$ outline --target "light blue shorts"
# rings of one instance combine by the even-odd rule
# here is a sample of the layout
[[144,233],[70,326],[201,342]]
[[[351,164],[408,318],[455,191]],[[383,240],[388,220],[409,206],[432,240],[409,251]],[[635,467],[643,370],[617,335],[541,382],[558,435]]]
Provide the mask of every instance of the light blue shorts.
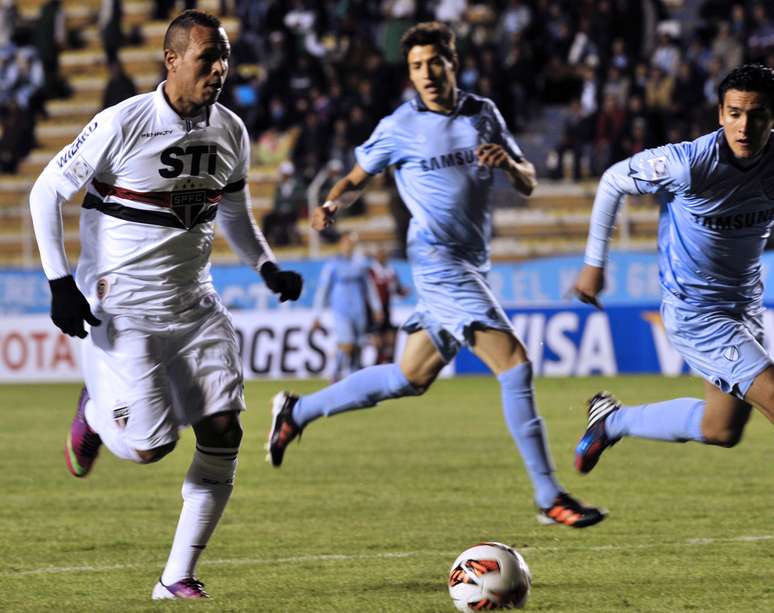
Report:
[[489,287],[486,276],[474,265],[461,259],[452,258],[445,254],[434,253],[433,247],[413,245],[409,250],[412,266],[412,272],[418,300],[415,311],[401,327],[407,332],[412,333],[423,329],[427,331],[435,347],[447,362],[452,360],[462,345],[471,346],[473,331],[477,329],[498,329],[515,333],[511,323]]
[[724,392],[743,399],[755,378],[773,362],[764,347],[764,333],[762,311],[741,314],[728,311],[704,312],[667,297],[662,301],[661,314],[670,342],[690,366],[704,378]]
[[350,314],[343,314],[333,311],[333,324],[335,337],[337,345],[345,345],[350,344],[358,346],[365,344],[368,326],[366,315],[354,316]]

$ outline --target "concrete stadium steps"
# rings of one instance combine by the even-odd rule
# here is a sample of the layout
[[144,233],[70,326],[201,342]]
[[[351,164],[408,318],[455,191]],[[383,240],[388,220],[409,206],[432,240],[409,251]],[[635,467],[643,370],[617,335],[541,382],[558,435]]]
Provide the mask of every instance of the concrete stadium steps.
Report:
[[[89,28],[95,25],[100,9],[101,0],[63,0],[62,5],[66,19],[66,27],[71,30]],[[123,0],[124,27],[128,28],[146,22],[153,9],[153,0]],[[21,0],[19,10],[24,19],[31,20],[37,18],[41,8],[47,0]]]

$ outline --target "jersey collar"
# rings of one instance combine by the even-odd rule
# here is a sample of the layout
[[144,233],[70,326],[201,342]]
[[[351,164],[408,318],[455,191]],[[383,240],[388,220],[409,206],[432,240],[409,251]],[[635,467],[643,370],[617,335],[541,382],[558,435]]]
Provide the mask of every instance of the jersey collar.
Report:
[[433,113],[446,116],[453,116],[457,115],[464,105],[466,100],[470,95],[466,92],[459,89],[455,89],[456,94],[455,105],[451,113],[443,113],[430,110],[423,102],[420,95],[417,93],[411,103],[414,109],[419,112],[424,112]]
[[188,132],[197,129],[202,129],[210,126],[210,107],[206,107],[197,117],[191,118],[182,118],[178,114],[170,105],[163,91],[163,87],[166,82],[166,79],[158,85],[154,93],[154,99],[155,105],[160,122],[165,125],[175,125]]

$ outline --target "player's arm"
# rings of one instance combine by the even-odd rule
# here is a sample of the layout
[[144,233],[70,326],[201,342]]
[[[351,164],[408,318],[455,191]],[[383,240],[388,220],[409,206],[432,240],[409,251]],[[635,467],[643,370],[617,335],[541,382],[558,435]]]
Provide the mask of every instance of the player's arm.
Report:
[[520,192],[528,196],[532,193],[537,185],[537,178],[534,165],[522,156],[513,157],[506,148],[499,144],[493,143],[488,143],[477,146],[476,153],[480,165],[504,170],[513,186]]
[[303,281],[300,275],[293,271],[280,270],[275,257],[263,234],[256,224],[249,206],[250,198],[247,182],[243,179],[226,186],[218,210],[218,219],[228,242],[241,261],[259,272],[270,290],[279,296],[280,302],[298,299],[302,289]]
[[91,312],[90,305],[76,283],[71,272],[64,246],[64,231],[61,210],[62,205],[90,182],[93,176],[104,167],[109,166],[111,160],[122,145],[122,135],[120,127],[115,121],[111,111],[105,111],[95,116],[74,141],[63,148],[46,166],[34,184],[30,193],[30,211],[43,269],[49,284],[52,296],[51,307],[51,319],[58,328],[66,334],[84,339],[87,334],[83,322],[97,327],[101,322]]
[[527,196],[531,195],[537,185],[537,178],[535,169],[533,164],[527,160],[508,128],[502,115],[494,103],[489,100],[491,115],[497,130],[494,135],[494,142],[479,145],[476,150],[479,165],[502,169],[515,189]]
[[589,226],[589,234],[584,259],[584,265],[574,287],[574,291],[580,300],[601,308],[597,297],[604,288],[604,270],[607,260],[610,240],[620,205],[625,195],[636,195],[663,191],[675,194],[689,191],[691,187],[691,169],[697,149],[694,143],[685,142],[667,145],[643,151],[610,167],[603,175],[597,188]]
[[241,261],[259,272],[267,287],[279,297],[280,302],[299,299],[303,284],[302,278],[297,272],[280,270],[274,255],[261,231],[255,223],[250,206],[250,197],[247,177],[250,166],[251,141],[244,125],[240,120],[237,146],[239,154],[239,161],[223,190],[223,197],[218,207],[218,220],[228,242]]
[[604,271],[607,260],[610,240],[621,203],[626,195],[640,193],[635,182],[629,173],[630,159],[612,165],[603,175],[597,188],[589,225],[589,231],[583,266],[573,288],[576,295],[583,302],[601,308],[598,296],[604,288]]
[[324,204],[320,206],[314,211],[311,223],[313,229],[319,231],[332,225],[335,221],[335,217],[338,210],[348,207],[358,199],[373,176],[365,171],[359,164],[355,163],[349,173],[334,184],[327,196]]

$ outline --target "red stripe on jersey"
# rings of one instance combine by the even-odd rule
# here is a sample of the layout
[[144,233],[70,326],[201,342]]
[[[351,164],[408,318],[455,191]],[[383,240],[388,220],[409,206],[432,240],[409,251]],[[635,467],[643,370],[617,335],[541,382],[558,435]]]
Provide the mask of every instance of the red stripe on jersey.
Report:
[[93,179],[92,184],[102,197],[114,196],[124,199],[153,205],[168,208],[172,207],[174,196],[178,194],[182,194],[190,192],[205,192],[207,204],[217,204],[223,197],[223,190],[183,190],[167,192],[139,192],[125,188],[109,185]]

